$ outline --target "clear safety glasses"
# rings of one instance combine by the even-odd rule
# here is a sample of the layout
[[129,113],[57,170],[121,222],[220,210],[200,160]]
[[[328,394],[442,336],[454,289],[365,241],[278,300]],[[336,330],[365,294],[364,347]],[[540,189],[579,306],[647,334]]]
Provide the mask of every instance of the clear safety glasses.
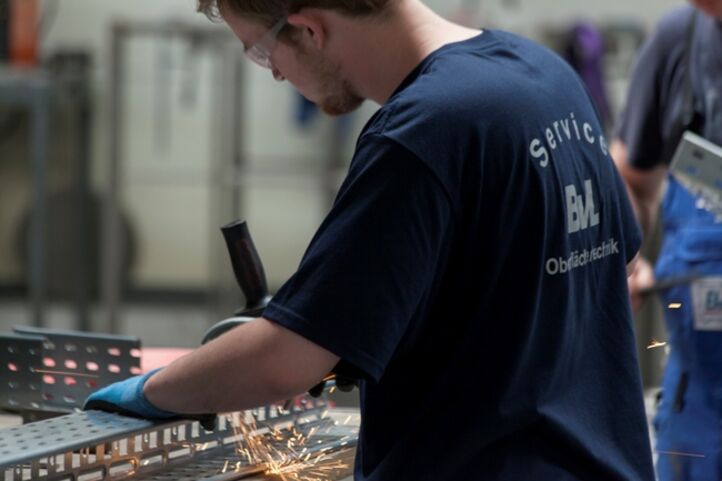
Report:
[[267,69],[272,69],[273,67],[271,59],[271,55],[277,41],[277,38],[280,32],[287,24],[287,18],[285,17],[281,19],[254,44],[251,46],[245,49],[244,53],[249,59],[258,65]]

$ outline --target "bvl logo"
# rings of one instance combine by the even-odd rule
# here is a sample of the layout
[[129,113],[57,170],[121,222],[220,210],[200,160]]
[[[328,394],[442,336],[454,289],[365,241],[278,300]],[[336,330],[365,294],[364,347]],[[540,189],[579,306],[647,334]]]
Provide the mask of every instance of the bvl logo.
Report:
[[569,234],[575,233],[597,225],[600,223],[599,213],[595,209],[592,183],[590,179],[586,179],[584,185],[585,196],[578,195],[575,185],[571,184],[565,187],[567,214],[567,225]]

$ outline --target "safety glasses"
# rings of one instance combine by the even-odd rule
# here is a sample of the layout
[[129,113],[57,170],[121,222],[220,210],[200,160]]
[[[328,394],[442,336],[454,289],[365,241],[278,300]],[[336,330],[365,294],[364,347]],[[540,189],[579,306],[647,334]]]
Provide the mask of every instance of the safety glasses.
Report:
[[287,23],[287,18],[285,17],[281,19],[253,45],[245,49],[245,55],[252,61],[263,68],[272,69],[273,67],[271,59],[271,54],[276,44],[278,35]]

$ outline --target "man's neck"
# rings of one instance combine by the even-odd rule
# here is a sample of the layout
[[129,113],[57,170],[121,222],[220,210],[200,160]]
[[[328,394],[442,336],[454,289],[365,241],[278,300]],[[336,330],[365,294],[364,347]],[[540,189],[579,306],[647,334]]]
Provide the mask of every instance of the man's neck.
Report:
[[350,20],[342,47],[343,53],[342,67],[347,77],[361,95],[380,104],[384,104],[408,75],[429,55],[446,44],[466,40],[479,34],[478,30],[469,29],[452,23],[442,18],[416,0],[402,0],[395,4],[392,10],[381,20],[365,22]]

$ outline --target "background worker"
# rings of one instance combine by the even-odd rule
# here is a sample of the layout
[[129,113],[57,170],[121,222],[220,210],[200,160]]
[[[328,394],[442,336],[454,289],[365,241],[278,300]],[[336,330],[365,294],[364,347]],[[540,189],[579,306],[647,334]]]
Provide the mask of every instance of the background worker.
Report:
[[[221,16],[244,44],[248,56],[332,114],[348,113],[368,98],[382,105],[360,136],[346,181],[295,273],[274,297],[262,318],[231,331],[157,373],[131,379],[98,392],[86,405],[156,417],[243,409],[287,398],[310,388],[331,371],[359,378],[362,420],[355,472],[357,480],[653,480],[652,466],[626,283],[626,267],[640,247],[639,232],[594,110],[580,81],[562,59],[532,42],[506,32],[470,30],[442,19],[417,0],[226,0],[220,3]],[[200,10],[213,13],[214,1],[201,0]]]
[[[664,242],[655,273],[648,261],[642,259],[630,281],[630,291],[637,306],[642,302],[640,291],[654,284],[655,278],[664,279],[696,272],[709,276],[701,281],[668,289],[662,293],[663,304],[682,303],[681,309],[668,310],[665,315],[671,350],[664,376],[662,399],[655,423],[657,433],[658,473],[661,480],[718,480],[722,478],[722,322],[718,309],[692,301],[695,296],[704,299],[722,293],[722,226],[711,213],[699,207],[698,200],[668,175],[668,165],[684,131],[690,130],[722,146],[722,0],[694,0],[693,5],[676,9],[664,17],[641,51],[632,79],[625,111],[618,129],[618,139],[612,144],[612,154],[627,185],[645,235],[649,235],[654,226],[661,202]],[[706,330],[698,329],[703,321]]]

